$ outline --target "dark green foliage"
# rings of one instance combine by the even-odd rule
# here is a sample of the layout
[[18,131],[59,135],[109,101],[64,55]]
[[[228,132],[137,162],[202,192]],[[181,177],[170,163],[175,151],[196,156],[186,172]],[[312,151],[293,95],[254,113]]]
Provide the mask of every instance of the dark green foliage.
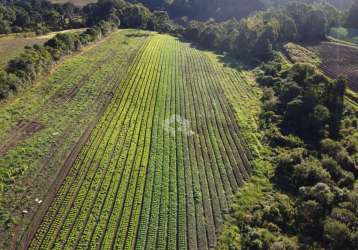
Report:
[[349,11],[348,16],[346,22],[346,26],[352,28],[358,28],[358,1],[356,0],[355,0]]
[[117,27],[117,24],[110,21],[100,21],[98,25],[86,30],[82,34],[70,33],[59,33],[53,38],[47,41],[43,46],[37,45],[26,48],[24,53],[14,59],[10,60],[4,71],[0,71],[0,100],[8,97],[12,93],[14,93],[18,90],[30,84],[41,76],[44,72],[48,71],[54,62],[61,59],[65,55],[67,55],[77,51],[84,45],[97,40],[111,32]]
[[324,39],[326,34],[327,28],[327,19],[325,14],[322,10],[318,10],[314,9],[314,10],[309,11],[304,18],[302,36],[303,34],[303,40],[308,41],[319,41]]
[[263,66],[263,73],[259,74],[258,80],[262,85],[272,87],[275,91],[275,95],[278,99],[278,102],[270,108],[273,112],[282,117],[282,121],[279,125],[287,132],[293,133],[301,137],[306,140],[317,141],[317,139],[324,138],[328,134],[336,138],[338,132],[343,111],[343,102],[345,87],[345,80],[340,78],[334,81],[317,72],[314,67],[308,64],[295,64],[287,71],[278,72],[273,65],[267,65]]
[[152,17],[149,19],[147,27],[150,30],[164,32],[173,32],[174,29],[173,24],[170,19],[167,12],[165,11],[154,11]]
[[[345,92],[344,78],[332,80],[323,75],[310,65],[296,64],[290,67],[283,65],[277,57],[269,63],[262,65],[257,73],[257,81],[263,85],[264,91],[262,102],[261,127],[264,131],[266,143],[272,147],[272,156],[267,159],[275,168],[274,174],[271,180],[275,186],[263,195],[264,199],[260,199],[243,211],[234,205],[233,222],[240,230],[241,248],[246,249],[357,249],[358,229],[358,191],[357,181],[358,171],[356,165],[358,143],[357,128],[357,112],[344,106],[343,100]],[[279,205],[275,204],[277,198]],[[235,214],[235,209],[240,210]]]
[[[87,5],[83,11],[83,15],[87,22],[91,27],[80,34],[70,33],[60,33],[48,41],[42,46],[35,45],[31,48],[27,48],[23,54],[9,62],[7,68],[0,73],[0,99],[4,99],[12,93],[16,92],[19,88],[30,84],[40,76],[45,71],[47,71],[54,62],[59,60],[64,56],[80,50],[82,46],[86,45],[99,39],[107,35],[120,26],[131,28],[137,28],[148,29],[163,32],[177,33],[177,26],[172,23],[168,15],[165,11],[159,11],[152,13],[147,8],[140,4],[132,4],[119,0],[102,0],[97,3]],[[28,13],[32,8],[39,7],[43,7],[48,10],[45,14],[41,13],[36,14],[41,20],[45,20],[46,26],[40,26],[41,22],[35,27],[42,29],[60,27],[58,23],[65,21],[63,19],[75,17],[79,10],[71,4],[55,5],[45,1],[32,0],[28,2],[18,0],[18,1],[5,2],[5,5],[0,5],[0,29],[7,29],[7,23],[1,20],[1,18],[8,20],[22,27],[26,27],[31,24],[32,20]]]
[[69,3],[63,4],[52,4],[48,1],[34,0],[5,0],[0,3],[0,33],[34,31],[38,33],[43,33],[52,30],[54,31],[66,29],[83,27],[83,23],[80,21],[82,14],[81,9]]
[[109,21],[112,23],[117,23],[117,28],[120,25],[126,28],[134,28],[147,29],[162,32],[176,33],[177,26],[171,21],[166,11],[156,11],[153,13],[147,8],[141,4],[133,4],[120,0],[104,0],[97,3],[85,6],[83,10],[85,17],[87,25],[91,26],[98,24],[101,20]]
[[328,27],[336,24],[332,21],[340,14],[333,6],[324,4],[318,5],[308,4],[297,2],[293,2],[284,8],[272,9],[255,13],[239,22],[234,19],[219,23],[210,20],[206,22],[191,21],[185,28],[183,35],[187,39],[197,42],[206,47],[218,50],[224,50],[234,56],[247,59],[254,62],[269,61],[273,56],[273,51],[277,48],[280,43],[291,41],[317,42],[325,39]]
[[134,4],[136,5],[131,5],[124,9],[122,17],[122,23],[124,27],[139,28],[143,28],[143,29],[147,28],[148,23],[150,18],[151,18],[151,12],[141,4]]
[[[172,18],[177,18],[183,16],[187,16],[191,19],[200,20],[207,20],[211,18],[220,21],[226,20],[232,18],[240,19],[249,15],[252,11],[262,10],[264,7],[260,0],[222,0],[218,1],[212,0],[175,0],[171,1],[161,0],[138,0],[152,10],[159,10],[166,9]],[[139,2],[137,1],[131,0],[131,2]]]
[[282,229],[289,231],[293,230],[293,225],[297,212],[290,198],[286,195],[278,193],[271,193],[264,199],[250,209],[247,214],[242,220],[238,221],[238,227],[240,228],[241,240],[241,249],[298,249],[297,239],[280,233]]

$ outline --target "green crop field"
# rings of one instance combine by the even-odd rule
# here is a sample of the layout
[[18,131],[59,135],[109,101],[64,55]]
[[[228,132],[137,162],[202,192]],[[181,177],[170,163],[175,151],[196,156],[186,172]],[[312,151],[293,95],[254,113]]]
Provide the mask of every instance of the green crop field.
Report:
[[[220,63],[220,59],[210,53],[202,52],[168,35],[152,35],[146,41],[144,45],[137,54],[124,77],[113,90],[113,98],[106,111],[92,131],[88,140],[79,153],[68,175],[47,212],[30,245],[30,249],[181,249],[208,249],[216,246],[216,234],[222,224],[234,194],[250,175],[252,170],[250,162],[251,154],[245,139],[251,140],[242,134],[238,121],[242,120],[244,125],[255,131],[255,110],[250,100],[257,100],[257,95],[247,76]],[[237,112],[237,105],[242,102],[244,112]],[[241,99],[236,101],[233,96]]]
[[[19,227],[6,230],[0,230],[0,250],[3,244],[8,244],[10,235],[19,240],[19,235],[32,220],[32,216],[37,210],[40,205],[34,200],[38,199],[44,201],[51,185],[57,177],[66,158],[87,128],[97,117],[103,106],[107,101],[113,88],[123,76],[139,49],[147,39],[147,36],[137,36],[145,33],[132,30],[123,30],[116,33],[98,43],[91,45],[73,57],[69,57],[54,67],[51,74],[43,77],[30,88],[21,90],[18,94],[0,103],[0,211],[8,211],[12,216]],[[29,212],[24,216],[23,211]]]

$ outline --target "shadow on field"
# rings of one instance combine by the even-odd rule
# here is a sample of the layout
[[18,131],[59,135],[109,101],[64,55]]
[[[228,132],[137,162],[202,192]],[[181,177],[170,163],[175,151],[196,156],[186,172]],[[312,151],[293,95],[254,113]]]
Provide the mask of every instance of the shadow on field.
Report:
[[132,33],[134,34],[130,33],[132,34],[126,34],[126,37],[135,37],[133,38],[140,37],[148,37],[153,35],[149,33]]
[[254,61],[250,60],[250,58],[235,58],[232,56],[228,55],[228,53],[224,51],[220,50],[209,49],[209,48],[202,46],[199,44],[195,42],[190,41],[184,38],[180,37],[178,40],[185,43],[189,44],[191,48],[198,49],[196,50],[211,52],[218,56],[219,62],[223,64],[225,67],[229,67],[238,70],[252,70],[258,66],[259,66],[259,63]]

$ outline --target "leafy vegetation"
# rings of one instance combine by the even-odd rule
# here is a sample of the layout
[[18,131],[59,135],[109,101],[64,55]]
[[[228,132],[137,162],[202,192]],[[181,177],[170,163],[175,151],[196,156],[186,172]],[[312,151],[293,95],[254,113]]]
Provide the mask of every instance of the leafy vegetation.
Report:
[[353,3],[350,9],[349,8],[348,16],[346,22],[346,26],[348,27],[357,29],[358,27],[358,19],[357,15],[358,9],[358,3],[357,1],[353,1]]
[[[224,249],[302,249],[318,248],[331,249],[356,249],[357,226],[352,222],[357,218],[356,199],[356,186],[357,170],[355,166],[357,152],[356,129],[357,115],[354,109],[344,105],[345,80],[341,78],[334,81],[329,79],[320,73],[311,65],[300,64],[288,65],[278,59],[262,66],[258,73],[257,80],[263,86],[262,109],[260,125],[264,132],[266,143],[273,149],[273,154],[268,158],[274,170],[273,174],[264,176],[263,181],[270,179],[274,186],[261,184],[264,199],[256,199],[251,203],[246,202],[249,197],[253,196],[252,192],[246,193],[246,189],[250,190],[250,186],[240,192],[233,208],[233,220],[224,231],[219,245]],[[240,245],[230,247],[233,236],[240,240]],[[242,209],[242,202],[247,205]]]
[[[16,58],[20,55],[25,51],[25,47],[30,47],[36,44],[42,45],[50,39],[54,37],[58,32],[52,32],[48,34],[39,36],[31,32],[27,33],[15,34],[8,34],[0,36],[0,68],[3,69],[7,66],[9,60]],[[68,32],[72,32],[79,33],[84,30],[80,29],[76,29],[72,30],[59,31],[64,33]]]
[[307,63],[311,64],[316,67],[318,67],[322,64],[320,57],[313,52],[297,44],[291,42],[284,45],[284,50],[289,60],[295,63]]
[[204,23],[193,21],[186,27],[183,34],[185,38],[199,43],[203,46],[214,49],[228,51],[230,55],[251,60],[256,59],[257,61],[268,60],[272,57],[274,49],[278,49],[280,43],[292,41],[316,42],[325,39],[327,27],[331,26],[327,18],[330,14],[330,12],[315,5],[309,5],[302,3],[294,2],[283,9],[275,10],[270,10],[256,13],[245,19],[239,21],[231,20],[225,22],[219,23],[209,21]]
[[[12,247],[11,237],[16,237],[15,241],[20,241],[21,235],[32,220],[32,216],[40,206],[35,199],[45,201],[46,197],[51,190],[52,183],[59,179],[58,174],[73,146],[77,144],[88,125],[95,120],[102,107],[106,102],[112,89],[123,76],[137,51],[143,44],[147,38],[144,33],[136,30],[126,30],[117,32],[104,40],[85,49],[79,54],[67,59],[56,66],[50,75],[40,79],[35,85],[24,90],[18,95],[6,99],[0,106],[0,117],[1,123],[0,136],[1,140],[0,147],[0,198],[1,221],[0,234],[0,248]],[[31,134],[31,121],[41,125],[42,129]],[[28,213],[24,214],[25,209]]]
[[72,4],[68,3],[64,4],[52,4],[48,1],[30,0],[5,0],[0,3],[0,34],[15,32],[14,33],[20,32],[33,31],[39,34],[44,34],[51,30],[54,31],[83,27],[80,9]]
[[191,0],[187,1],[179,0],[170,1],[160,0],[144,0],[136,1],[132,0],[129,2],[140,2],[153,11],[158,10],[166,10],[169,14],[171,18],[179,20],[183,18],[186,19],[204,20],[213,19],[220,21],[225,20],[232,18],[240,19],[247,16],[252,12],[258,10],[263,9],[264,5],[262,4],[260,0],[253,0],[249,1],[245,0],[222,0],[218,1],[210,0]]
[[5,98],[23,88],[31,84],[51,68],[53,64],[64,56],[81,49],[81,47],[97,40],[106,35],[117,27],[116,26],[113,21],[102,21],[96,26],[87,30],[80,34],[72,33],[59,33],[53,38],[47,41],[43,46],[37,44],[32,47],[26,47],[24,52],[19,56],[9,61],[7,66],[4,70],[0,72],[0,100]]
[[350,42],[356,44],[358,44],[358,29],[349,29],[341,27],[337,28],[332,28],[330,31],[329,35],[334,38],[345,41]]
[[240,93],[247,98],[245,90],[250,86],[233,70],[226,67],[226,74],[220,63],[211,61],[207,55],[167,35],[152,35],[138,54],[125,77],[117,87],[110,105],[79,154],[69,174],[48,211],[29,249],[60,247],[69,248],[117,248],[200,249],[216,246],[216,230],[223,222],[223,213],[227,212],[233,195],[250,175],[251,167],[249,160],[251,156],[241,135],[234,113],[221,88],[235,88],[235,83],[242,81]]
[[[347,80],[342,76],[332,80],[315,68],[319,65],[325,67],[326,61],[298,44],[325,44],[329,30],[341,34],[345,29],[336,27],[356,28],[356,3],[349,10],[339,7],[336,1],[252,1],[154,0],[130,3],[120,0],[103,0],[78,8],[71,4],[52,4],[46,1],[2,1],[0,8],[0,33],[34,31],[38,33],[74,27],[87,26],[87,30],[79,34],[72,33],[58,34],[44,44],[25,48],[25,52],[11,60],[0,74],[0,96],[5,106],[13,101],[16,108],[0,112],[6,121],[0,136],[4,141],[0,148],[0,191],[5,194],[0,211],[1,234],[8,236],[12,234],[25,247],[32,249],[68,248],[141,249],[309,249],[356,249],[358,240],[357,225],[357,123],[356,94],[346,91]],[[62,86],[62,77],[55,79],[54,86],[46,85],[45,97],[42,101],[35,87],[29,90],[36,98],[20,108],[15,95],[21,88],[26,95],[28,87],[49,72],[54,63],[111,34],[109,45],[93,52],[95,67],[86,63],[66,77]],[[52,146],[58,143],[60,152],[56,161],[62,168],[57,172],[50,169],[44,172],[54,184],[54,190],[43,180],[30,186],[31,181],[41,179],[41,168],[37,171],[38,161],[52,158]],[[120,37],[131,53],[122,52],[114,32],[119,27],[141,29],[176,35],[180,38],[149,32],[126,32],[127,39]],[[71,139],[70,133],[55,141],[53,136],[64,128],[67,119],[83,128]],[[84,138],[72,152],[68,165],[64,164],[66,154],[82,132],[87,121],[89,125]],[[222,56],[197,50],[182,42],[179,38],[194,42],[200,47],[217,50]],[[35,192],[49,197],[33,218],[35,207],[30,200],[41,203]],[[238,62],[234,58],[259,67],[251,72],[241,69],[248,66]],[[100,110],[93,107],[86,114],[84,107],[95,103]],[[293,65],[279,52],[283,47]],[[112,53],[127,57],[123,60],[111,57]],[[19,230],[14,229],[18,219],[22,223]],[[23,208],[18,200],[27,200]],[[17,244],[10,240],[9,249]],[[47,189],[39,192],[42,183]],[[92,118],[94,114],[100,114],[97,120]],[[136,41],[133,49],[129,41]]]

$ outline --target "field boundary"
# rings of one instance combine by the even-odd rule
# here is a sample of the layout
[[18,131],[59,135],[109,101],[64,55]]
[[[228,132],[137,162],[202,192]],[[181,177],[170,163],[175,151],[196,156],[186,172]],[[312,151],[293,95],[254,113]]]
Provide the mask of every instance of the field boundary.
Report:
[[[92,132],[107,109],[113,98],[113,91],[117,88],[121,81],[114,76],[110,81],[114,80],[118,82],[113,84],[112,91],[105,93],[101,93],[105,95],[104,96],[103,104],[99,103],[98,112],[89,124],[85,130],[82,134],[78,141],[69,151],[70,152],[58,173],[54,181],[51,185],[43,202],[35,212],[31,218],[31,222],[28,226],[26,230],[21,234],[21,238],[19,242],[17,242],[16,234],[12,237],[9,245],[9,249],[16,249],[20,250],[24,249],[28,249],[30,245],[32,240],[36,233],[45,215],[52,203],[56,195],[63,183],[75,161],[78,155],[85,144],[88,140]],[[129,61],[128,68],[124,71],[123,75],[126,75],[133,61],[137,54],[143,47],[146,43],[142,43],[134,52]]]
[[[47,196],[42,204],[32,217],[31,223],[26,231],[22,236],[20,242],[16,248],[17,249],[26,249],[30,246],[31,241],[35,234],[53,200],[66,177],[67,177],[68,173],[81,150],[83,146],[88,140],[91,133],[106,110],[113,96],[108,96],[105,101],[96,117],[93,120],[82,135],[77,143],[73,147],[70,153],[58,174],[54,182],[50,188]],[[15,239],[13,239],[11,243],[16,244]],[[14,249],[12,248],[15,247],[10,245],[10,249]]]

